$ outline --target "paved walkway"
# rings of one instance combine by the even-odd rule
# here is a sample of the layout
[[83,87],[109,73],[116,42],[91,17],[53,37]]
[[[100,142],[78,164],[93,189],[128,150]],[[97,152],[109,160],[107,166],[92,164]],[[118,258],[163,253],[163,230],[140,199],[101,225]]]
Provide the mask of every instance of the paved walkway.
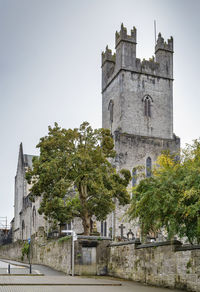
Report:
[[[2,259],[0,259],[0,275],[3,274],[7,274],[8,264],[11,264],[11,274],[29,274],[29,264],[17,262],[17,261]],[[32,265],[32,273],[35,274],[40,274],[52,276],[61,276],[65,275],[65,273],[57,271],[49,267],[41,265]]]
[[[107,278],[102,278],[98,277],[97,279],[92,278],[88,278],[65,276],[17,276],[19,277],[11,276],[0,277],[0,292],[28,292],[51,292],[55,291],[62,292],[95,292],[113,292],[169,292],[173,290],[171,290],[162,288],[150,287],[142,285],[141,284],[128,281],[119,281]],[[176,289],[172,291],[177,291]]]
[[[24,265],[13,261],[8,261],[0,260],[0,275],[5,275],[9,273],[9,264],[10,266],[10,274],[19,275],[26,275],[30,273],[30,270],[28,265]],[[39,274],[42,273],[35,269],[33,269],[32,272],[34,274]]]

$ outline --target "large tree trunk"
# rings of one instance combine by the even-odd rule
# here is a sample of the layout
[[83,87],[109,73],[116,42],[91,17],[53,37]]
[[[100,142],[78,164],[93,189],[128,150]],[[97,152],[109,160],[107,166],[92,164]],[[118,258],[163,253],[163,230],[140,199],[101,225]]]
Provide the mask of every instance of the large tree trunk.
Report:
[[87,204],[87,185],[86,185],[83,183],[81,183],[79,188],[79,192],[81,204],[82,208],[81,217],[84,230],[84,235],[90,235],[91,230],[90,221],[91,217],[88,211]]
[[91,230],[90,229],[90,217],[88,213],[89,212],[85,212],[83,215],[82,221],[84,230],[84,235],[90,235]]

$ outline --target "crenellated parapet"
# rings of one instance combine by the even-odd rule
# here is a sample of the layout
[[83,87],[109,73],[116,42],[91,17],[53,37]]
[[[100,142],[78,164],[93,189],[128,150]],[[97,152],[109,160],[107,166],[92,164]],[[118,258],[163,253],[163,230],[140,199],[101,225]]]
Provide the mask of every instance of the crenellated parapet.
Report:
[[109,46],[106,46],[106,48],[105,52],[102,52],[102,66],[104,65],[106,61],[110,62],[115,63],[116,59],[116,54],[114,54],[116,53],[112,54],[112,50],[107,47]]
[[151,59],[150,57],[149,60],[143,59],[141,62],[141,60],[137,58],[136,61],[136,70],[139,72],[148,74],[155,75],[159,68],[159,62],[158,64],[155,60],[155,58],[153,55]]
[[120,32],[117,32],[116,30],[115,39],[115,46],[117,47],[120,42],[123,41],[129,42],[135,44],[136,44],[136,37],[137,37],[136,33],[136,29],[134,26],[133,28],[130,35],[127,34],[127,30],[126,27],[123,26],[123,22],[121,25],[121,29]]
[[157,52],[159,50],[163,50],[171,52],[173,52],[173,37],[172,37],[165,42],[163,37],[162,36],[160,32],[158,35],[157,44],[156,42],[155,52]]
[[115,37],[116,53],[113,53],[107,46],[105,52],[102,53],[102,90],[104,90],[110,83],[113,78],[122,70],[129,71],[135,73],[149,75],[153,77],[165,78],[166,79],[173,80],[173,39],[172,37],[166,41],[159,32],[157,42],[155,48],[155,58],[154,56],[148,60],[141,60],[136,57],[136,44],[137,32],[134,26],[129,35],[126,28],[122,23],[120,31],[116,33]]

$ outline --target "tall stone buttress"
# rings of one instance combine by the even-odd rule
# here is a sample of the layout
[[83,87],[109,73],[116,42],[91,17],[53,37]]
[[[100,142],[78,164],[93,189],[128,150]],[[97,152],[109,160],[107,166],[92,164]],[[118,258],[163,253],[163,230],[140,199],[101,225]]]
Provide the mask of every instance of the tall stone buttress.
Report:
[[[163,150],[169,150],[174,153],[178,153],[180,149],[180,139],[173,132],[173,40],[172,36],[166,43],[159,32],[155,50],[155,56],[151,59],[142,61],[136,57],[136,51],[137,39],[135,26],[131,31],[131,35],[127,34],[127,30],[122,23],[120,32],[116,32],[115,39],[115,43],[116,53],[112,54],[112,52],[107,46],[102,55],[102,127],[110,129],[113,136],[117,155],[115,160],[115,164],[118,170],[125,168],[130,170],[132,174],[135,175],[135,167],[139,165],[144,166],[146,176],[151,176],[150,169]],[[130,228],[136,235],[139,227],[125,221],[123,217],[126,208],[117,207],[116,212],[108,216],[107,221],[107,229],[112,229],[112,236],[120,236],[121,230],[119,227],[122,222],[124,226],[123,233],[125,237]],[[134,176],[131,185],[137,183]]]

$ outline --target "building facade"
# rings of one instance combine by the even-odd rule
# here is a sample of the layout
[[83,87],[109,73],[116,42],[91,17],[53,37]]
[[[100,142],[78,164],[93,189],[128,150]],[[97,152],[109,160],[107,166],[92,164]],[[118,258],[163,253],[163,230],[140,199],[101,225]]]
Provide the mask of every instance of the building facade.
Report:
[[[114,55],[108,46],[102,54],[102,127],[110,129],[113,136],[117,155],[114,163],[118,171],[123,168],[129,169],[133,176],[131,187],[137,183],[136,178],[136,166],[143,166],[146,177],[151,176],[151,170],[156,160],[163,150],[168,150],[173,153],[179,153],[180,147],[180,139],[173,132],[173,40],[172,36],[166,43],[159,33],[155,49],[155,56],[151,59],[142,61],[136,57],[136,51],[137,39],[135,26],[131,31],[130,35],[127,34],[127,30],[122,23],[120,32],[116,32],[115,39],[115,45],[116,51]],[[139,236],[139,226],[135,223],[129,223],[123,216],[127,208],[121,208],[117,206],[116,211],[107,218],[107,223],[108,229],[112,230],[112,236],[126,236],[131,229],[135,236]]]
[[29,185],[25,177],[26,170],[29,168],[32,168],[32,160],[34,156],[23,153],[23,147],[21,142],[19,152],[17,170],[15,178],[15,183],[14,206],[14,217],[12,225],[13,227],[13,241],[20,240],[26,240],[31,237],[31,235],[37,232],[39,226],[46,226],[46,222],[43,216],[39,215],[38,211],[40,204],[41,198],[39,197],[35,199],[35,203],[30,200],[30,191],[31,185]]

